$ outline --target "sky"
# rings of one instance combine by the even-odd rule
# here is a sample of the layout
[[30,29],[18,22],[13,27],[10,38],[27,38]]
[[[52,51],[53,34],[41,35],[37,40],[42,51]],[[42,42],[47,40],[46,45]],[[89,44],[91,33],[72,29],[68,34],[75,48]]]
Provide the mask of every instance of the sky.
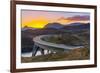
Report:
[[51,23],[56,23],[54,22],[59,23],[63,25],[67,25],[71,23],[79,22],[84,23],[88,23],[90,20],[90,13],[82,12],[68,12],[54,11],[41,11],[37,10],[39,11],[35,10],[21,10],[21,26],[22,28],[25,27],[39,28],[43,28],[46,24]]

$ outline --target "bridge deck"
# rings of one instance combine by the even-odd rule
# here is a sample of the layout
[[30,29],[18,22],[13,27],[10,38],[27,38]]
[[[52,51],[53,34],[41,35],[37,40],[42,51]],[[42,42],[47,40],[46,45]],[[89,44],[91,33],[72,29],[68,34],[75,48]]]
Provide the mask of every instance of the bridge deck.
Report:
[[[35,45],[39,46],[44,49],[46,49],[46,47],[50,48],[55,48],[60,49],[69,50],[79,48],[83,48],[83,46],[68,46],[63,44],[59,44],[48,42],[41,40],[41,38],[46,37],[53,36],[51,35],[41,35],[36,37],[33,39],[33,40],[35,44]],[[51,50],[52,50],[53,49],[51,49]]]

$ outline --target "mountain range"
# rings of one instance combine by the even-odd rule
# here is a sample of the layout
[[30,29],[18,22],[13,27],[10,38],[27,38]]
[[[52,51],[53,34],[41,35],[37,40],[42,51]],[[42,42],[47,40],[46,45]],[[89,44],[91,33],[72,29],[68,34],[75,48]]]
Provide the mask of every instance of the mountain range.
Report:
[[[45,25],[43,29],[56,29],[60,30],[58,29],[71,30],[77,30],[86,29],[90,29],[90,23],[73,23],[65,25],[63,25],[59,23],[47,23],[49,24]],[[23,30],[21,31],[30,30],[39,30],[37,28],[25,27],[21,29]]]

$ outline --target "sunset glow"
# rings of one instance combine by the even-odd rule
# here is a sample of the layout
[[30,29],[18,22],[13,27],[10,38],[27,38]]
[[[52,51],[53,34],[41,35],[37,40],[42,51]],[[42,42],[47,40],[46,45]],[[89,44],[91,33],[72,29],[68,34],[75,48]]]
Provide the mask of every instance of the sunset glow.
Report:
[[89,20],[89,13],[83,13],[69,12],[59,12],[45,11],[36,11],[22,10],[22,19],[21,26],[22,28],[26,26],[28,27],[37,28],[43,28],[46,24],[50,23],[54,23],[55,22],[59,23],[63,25],[67,25],[71,23],[78,22],[86,23],[89,22],[90,18]]

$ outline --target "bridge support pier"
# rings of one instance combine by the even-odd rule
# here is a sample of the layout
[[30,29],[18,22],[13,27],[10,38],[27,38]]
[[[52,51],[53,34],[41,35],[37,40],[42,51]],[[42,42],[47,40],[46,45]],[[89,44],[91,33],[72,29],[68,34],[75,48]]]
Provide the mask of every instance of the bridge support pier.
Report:
[[42,55],[45,55],[45,51],[44,53],[45,50],[41,48],[39,48]]
[[47,54],[51,53],[49,52],[51,51],[47,50]]
[[39,46],[38,48],[35,44],[33,47],[32,56],[35,56],[39,48]]
[[41,55],[45,55],[45,50],[35,45],[33,47],[32,56],[36,56],[37,52],[40,51],[41,53]]
[[39,52],[40,50],[41,55],[49,54],[56,53],[51,50],[45,50],[45,49],[38,46],[34,44],[32,54],[32,56],[36,56],[37,52]]

